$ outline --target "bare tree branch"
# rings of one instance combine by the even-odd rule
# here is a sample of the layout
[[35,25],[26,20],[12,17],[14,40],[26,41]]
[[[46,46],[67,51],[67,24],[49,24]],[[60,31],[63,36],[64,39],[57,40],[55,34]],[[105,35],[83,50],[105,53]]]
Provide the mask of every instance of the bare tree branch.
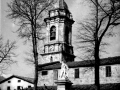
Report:
[[107,35],[111,36],[113,35],[108,33],[112,33],[111,29],[114,29],[115,26],[120,25],[120,1],[116,0],[110,0],[106,1],[102,0],[90,0],[93,6],[92,9],[93,10],[91,15],[92,17],[93,18],[88,20],[85,22],[79,23],[80,28],[78,28],[78,33],[77,37],[78,41],[77,41],[79,45],[78,48],[83,49],[85,53],[85,57],[89,58],[90,60],[92,56],[93,58],[94,56],[95,62],[95,80],[96,90],[100,90],[99,85],[100,87],[99,78],[99,63],[100,53],[105,51],[104,50],[103,46],[107,45],[109,45],[102,41],[104,40],[101,39]]
[[10,42],[9,40],[5,43],[2,42],[2,40],[4,39],[0,38],[0,69],[1,67],[0,72],[2,72],[2,70],[6,70],[8,66],[16,62],[11,58],[14,57],[16,56],[14,52],[15,48],[16,48],[15,44],[17,43],[15,42]]

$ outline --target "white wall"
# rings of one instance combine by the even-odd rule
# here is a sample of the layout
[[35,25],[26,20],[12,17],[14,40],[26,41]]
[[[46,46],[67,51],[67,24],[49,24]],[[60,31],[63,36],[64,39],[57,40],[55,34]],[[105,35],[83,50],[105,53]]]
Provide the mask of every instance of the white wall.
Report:
[[[1,90],[7,90],[7,86],[10,86],[11,90],[17,89],[17,86],[22,86],[23,88],[27,88],[30,84],[32,88],[33,86],[34,85],[30,83],[20,79],[14,77],[10,79],[11,80],[6,81],[1,84],[0,85]],[[21,82],[18,82],[18,80],[21,80]],[[11,81],[9,84],[8,81]]]

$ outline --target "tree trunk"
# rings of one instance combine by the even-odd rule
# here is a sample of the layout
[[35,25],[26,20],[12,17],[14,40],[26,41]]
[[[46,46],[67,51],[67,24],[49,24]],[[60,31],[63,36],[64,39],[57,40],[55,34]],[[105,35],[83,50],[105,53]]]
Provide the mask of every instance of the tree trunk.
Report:
[[35,69],[34,82],[34,90],[37,90],[37,86],[38,78],[38,68],[37,70],[38,64],[38,58],[37,47],[37,43],[35,38],[34,37],[35,44],[34,42],[33,49],[34,56],[35,62]]
[[37,63],[37,64],[35,64],[35,73],[34,86],[34,90],[37,90],[38,76],[38,68],[37,70],[38,65],[38,58],[37,59],[38,55],[34,56],[37,57],[35,59],[36,61],[34,62]]
[[37,49],[37,45],[35,45],[34,48],[34,53],[35,65],[35,70],[34,83],[34,90],[37,90],[38,77],[38,67],[37,69],[38,65],[38,56]]
[[98,17],[99,19],[98,15],[99,11],[98,13],[98,0],[95,0],[96,6],[95,5],[96,11],[96,18],[95,16],[96,20],[96,31],[94,35],[95,41],[94,55],[95,61],[95,90],[100,90],[100,86],[99,73],[99,48],[100,44],[98,38],[98,30],[99,32],[98,25]]
[[38,67],[37,69],[38,65],[38,57],[37,44],[36,32],[36,28],[32,26],[35,24],[33,23],[31,23],[32,25],[31,24],[32,28],[32,37],[33,51],[34,57],[35,63],[34,61],[35,66],[34,79],[34,90],[37,90],[38,76]]
[[100,61],[99,56],[99,44],[98,39],[95,43],[95,50],[94,54],[95,62],[95,90],[100,90],[100,83],[99,70]]

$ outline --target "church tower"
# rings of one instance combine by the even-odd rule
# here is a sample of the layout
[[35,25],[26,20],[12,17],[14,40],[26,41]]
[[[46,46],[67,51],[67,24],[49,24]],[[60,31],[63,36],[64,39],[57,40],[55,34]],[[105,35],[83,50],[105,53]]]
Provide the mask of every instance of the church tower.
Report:
[[44,48],[44,52],[45,53],[41,54],[44,59],[44,63],[48,63],[52,62],[59,61],[69,62],[74,61],[75,55],[74,57],[72,42],[72,25],[74,22],[74,21],[70,12],[67,5],[64,0],[57,0],[54,6],[54,9],[50,10],[49,13],[48,17],[43,20],[46,22],[47,29],[46,27],[47,30],[46,35],[47,36],[45,42]]

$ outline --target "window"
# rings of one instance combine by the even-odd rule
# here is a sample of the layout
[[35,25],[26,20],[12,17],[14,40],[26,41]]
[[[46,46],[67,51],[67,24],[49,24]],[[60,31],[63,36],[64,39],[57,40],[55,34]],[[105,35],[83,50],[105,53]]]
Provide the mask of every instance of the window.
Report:
[[7,90],[10,90],[10,86],[7,86]]
[[56,38],[56,27],[54,26],[52,26],[50,30],[50,40],[55,40]]
[[18,82],[21,82],[21,80],[18,80]]
[[58,70],[54,70],[53,73],[54,71],[54,80],[57,80],[58,78]]
[[53,57],[51,55],[50,60],[50,62],[53,62]]
[[111,77],[111,66],[106,66],[106,77]]
[[49,73],[46,71],[42,71],[42,75],[47,75]]
[[8,83],[11,83],[11,81],[8,81]]
[[75,78],[79,78],[79,69],[75,69]]
[[20,90],[21,89],[20,86],[17,86],[17,90]]
[[31,88],[31,85],[29,85],[28,88]]

